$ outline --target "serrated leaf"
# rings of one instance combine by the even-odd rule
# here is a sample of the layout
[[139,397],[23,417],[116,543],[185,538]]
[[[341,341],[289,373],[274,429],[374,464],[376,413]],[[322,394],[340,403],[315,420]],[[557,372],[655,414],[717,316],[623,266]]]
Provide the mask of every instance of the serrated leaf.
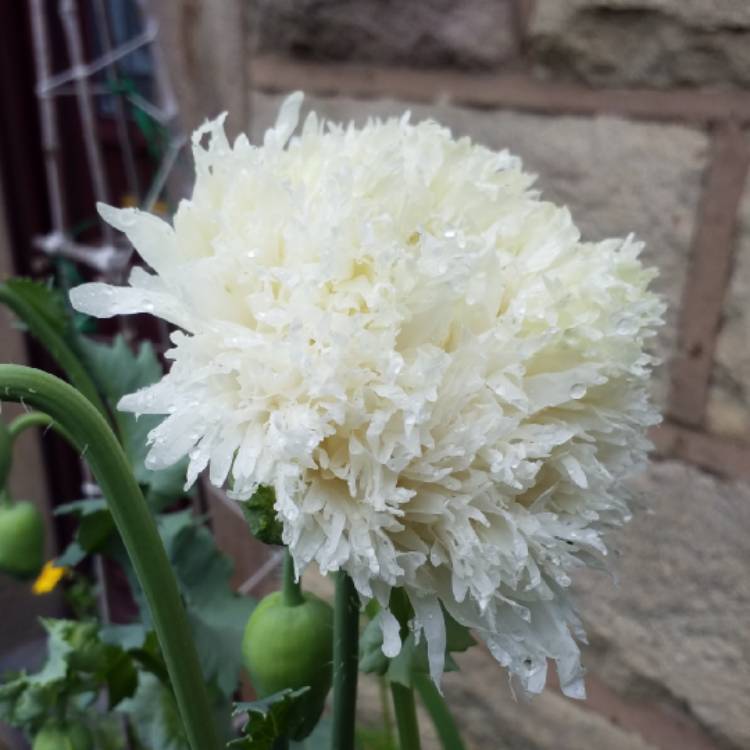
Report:
[[[230,584],[233,568],[231,561],[220,552],[212,535],[188,510],[159,516],[157,525],[180,590],[186,609],[203,672],[226,699],[235,692],[239,677],[241,642],[246,622],[256,603],[252,598],[237,596]],[[139,585],[126,559],[121,558],[141,611],[141,619],[147,626],[150,622],[150,615]]]
[[239,750],[271,750],[276,739],[286,736],[289,732],[296,702],[310,689],[306,687],[296,690],[287,689],[257,701],[234,704],[233,716],[247,714],[247,720],[242,730],[244,736],[229,743],[227,747]]
[[159,415],[143,415],[137,418],[132,414],[118,411],[117,404],[122,397],[158,381],[163,376],[163,370],[150,342],[142,342],[135,355],[122,336],[117,336],[111,344],[98,343],[84,337],[80,337],[78,346],[88,367],[111,409],[115,419],[122,444],[139,484],[146,488],[146,495],[152,508],[157,511],[167,507],[183,496],[187,463],[186,459],[161,471],[152,471],[146,467],[145,461],[148,451],[147,434],[163,420]]
[[239,675],[239,655],[245,626],[255,604],[253,599],[238,596],[230,586],[233,569],[233,563],[217,549],[214,539],[208,529],[196,523],[190,512],[169,515],[160,522],[166,549],[184,599],[204,674],[215,681],[221,693],[228,698],[235,691]]
[[27,677],[28,683],[34,685],[40,685],[64,679],[67,675],[68,665],[68,657],[74,649],[69,641],[71,626],[71,622],[67,620],[59,620],[48,618],[40,618],[41,623],[47,632],[48,636],[47,643],[47,660],[40,671]]

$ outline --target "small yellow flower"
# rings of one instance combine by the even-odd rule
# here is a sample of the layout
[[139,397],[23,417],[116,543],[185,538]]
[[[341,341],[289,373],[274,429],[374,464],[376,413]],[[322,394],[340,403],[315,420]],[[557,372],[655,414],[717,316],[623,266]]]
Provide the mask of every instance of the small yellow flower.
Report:
[[69,571],[66,567],[57,567],[52,559],[46,562],[41,572],[32,586],[32,590],[35,595],[43,595],[49,593],[54,590],[61,580]]

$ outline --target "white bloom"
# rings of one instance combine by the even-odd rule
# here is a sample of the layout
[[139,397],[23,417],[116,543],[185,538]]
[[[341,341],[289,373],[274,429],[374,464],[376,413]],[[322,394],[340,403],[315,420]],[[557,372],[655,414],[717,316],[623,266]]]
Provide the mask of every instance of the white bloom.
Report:
[[[241,136],[230,146],[219,119],[200,128],[192,138],[197,176],[192,200],[181,202],[172,226],[136,210],[99,206],[102,217],[126,234],[155,273],[134,269],[128,288],[87,283],[70,293],[76,309],[100,317],[148,311],[174,324],[171,371],[157,384],[121,399],[120,409],[167,416],[150,435],[149,466],[160,469],[189,454],[189,483],[206,467],[218,487],[230,477],[235,497],[246,498],[261,484],[274,486],[284,534],[299,569],[316,560],[323,572],[345,568],[363,598],[374,597],[387,607],[391,587],[404,586],[426,638],[433,677],[442,673],[445,632],[440,605],[484,639],[494,656],[533,693],[544,688],[547,658],[555,660],[565,693],[583,696],[579,651],[571,634],[584,637],[566,592],[573,568],[597,563],[606,553],[601,532],[628,518],[623,478],[643,464],[648,446],[643,430],[659,420],[645,393],[652,360],[643,347],[660,321],[663,304],[646,289],[654,273],[637,260],[641,245],[630,238],[583,244],[567,210],[541,200],[517,158],[470,143],[431,121],[411,125],[408,118],[369,122],[363,129],[321,123],[312,113],[294,138],[302,96],[289,96],[260,148]],[[396,622],[387,610],[382,618],[386,653],[399,651]]]

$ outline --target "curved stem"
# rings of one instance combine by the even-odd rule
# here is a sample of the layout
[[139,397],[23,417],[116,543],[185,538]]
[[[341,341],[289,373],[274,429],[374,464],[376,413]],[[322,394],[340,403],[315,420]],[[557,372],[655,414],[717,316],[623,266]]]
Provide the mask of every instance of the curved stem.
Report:
[[294,607],[303,604],[305,600],[302,594],[300,582],[296,580],[295,568],[292,556],[287,549],[285,553],[283,566],[282,589],[282,598],[285,605],[289,607]]
[[15,441],[24,430],[34,427],[38,427],[51,428],[56,432],[75,448],[76,446],[76,441],[70,433],[46,413],[40,411],[36,411],[20,415],[9,424],[8,429],[12,441]]
[[38,310],[8,284],[0,284],[0,302],[8,306],[26,325],[30,333],[41,342],[72,383],[103,415],[107,416],[108,412],[98,393],[97,387],[81,363],[79,358],[69,345]]
[[187,618],[175,579],[155,524],[121,447],[102,415],[93,404],[72,387],[58,378],[42,371],[16,365],[0,365],[0,398],[29,404],[47,413],[74,437],[78,449],[84,454],[103,493],[148,602],[157,636],[162,650],[187,737],[192,750],[217,750],[221,747],[214,721],[212,709]]
[[415,674],[413,678],[416,688],[425,707],[430,715],[444,750],[465,750],[458,728],[451,713],[442,696],[429,676],[422,674]]
[[397,683],[391,683],[391,688],[399,738],[399,745],[402,750],[420,750],[420,741],[416,707],[413,690]]
[[337,572],[334,618],[333,668],[333,709],[332,750],[355,750],[355,717],[358,669],[359,602],[355,587],[350,577],[343,571]]

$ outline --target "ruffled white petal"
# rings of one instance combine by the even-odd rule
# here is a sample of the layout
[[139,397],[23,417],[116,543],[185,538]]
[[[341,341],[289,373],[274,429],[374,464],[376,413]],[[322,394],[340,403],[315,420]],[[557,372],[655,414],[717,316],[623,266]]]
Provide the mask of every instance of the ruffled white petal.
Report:
[[539,692],[545,684],[548,659],[555,662],[563,691],[574,698],[584,694],[578,645],[584,634],[567,592],[576,569],[605,563],[605,531],[629,519],[623,480],[643,466],[649,445],[643,433],[659,420],[647,397],[647,382],[654,360],[645,350],[662,318],[663,304],[647,290],[654,273],[640,266],[641,245],[630,238],[585,244],[567,210],[542,201],[517,158],[459,139],[434,122],[411,124],[408,117],[346,128],[309,117],[295,137],[302,95],[291,96],[259,149],[242,137],[229,144],[220,118],[201,127],[192,138],[197,178],[192,199],[181,203],[172,228],[141,213],[102,208],[104,217],[127,234],[157,275],[134,271],[128,288],[89,283],[70,293],[75,308],[100,316],[153,312],[183,329],[173,335],[170,371],[160,383],[122,399],[121,409],[166,416],[149,436],[149,466],[162,467],[189,456],[188,482],[206,467],[213,484],[229,483],[235,496],[245,498],[261,484],[274,487],[284,535],[299,571],[313,561],[325,572],[346,569],[363,598],[379,600],[385,653],[393,657],[401,647],[399,625],[387,608],[392,587],[404,587],[415,611],[414,629],[426,637],[430,671],[437,682],[443,670],[446,633],[441,608],[476,632],[526,691]]

